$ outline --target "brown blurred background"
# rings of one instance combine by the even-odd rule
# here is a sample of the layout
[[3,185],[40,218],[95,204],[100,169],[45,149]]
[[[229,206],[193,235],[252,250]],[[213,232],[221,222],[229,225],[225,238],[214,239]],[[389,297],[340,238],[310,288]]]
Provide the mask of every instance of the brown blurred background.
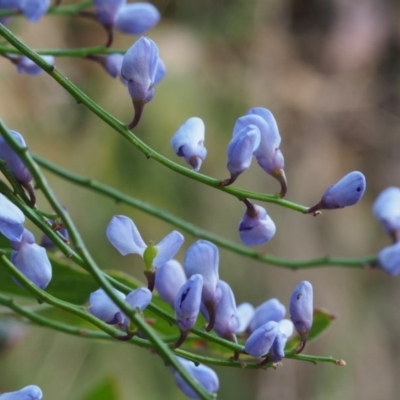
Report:
[[[281,133],[289,186],[288,199],[311,207],[327,187],[352,170],[361,170],[367,177],[367,192],[358,206],[330,212],[316,219],[271,204],[265,206],[278,227],[275,238],[259,250],[281,257],[301,260],[326,255],[356,257],[374,253],[390,242],[371,214],[371,205],[378,193],[387,186],[400,184],[400,52],[399,3],[393,0],[354,0],[350,2],[338,0],[229,0],[176,1],[158,0],[154,2],[163,16],[162,22],[148,34],[158,45],[168,73],[156,90],[155,98],[147,105],[141,122],[134,132],[157,151],[178,162],[169,144],[171,136],[188,117],[199,116],[205,121],[208,155],[201,172],[214,177],[226,178],[226,150],[235,120],[253,106],[267,107],[274,113]],[[316,306],[327,308],[339,316],[333,326],[318,342],[307,346],[306,353],[344,358],[347,362],[346,369],[327,364],[314,365],[288,360],[278,370],[256,371],[215,368],[221,380],[219,399],[349,400],[378,398],[388,400],[400,398],[400,281],[379,271],[331,267],[294,272],[251,261],[220,249],[220,276],[233,287],[237,303],[249,301],[256,305],[273,296],[287,305],[294,286],[305,278],[314,284]],[[239,243],[237,227],[245,208],[234,198],[176,174],[144,156],[79,104],[46,74],[36,77],[18,75],[9,61],[0,59],[0,114],[10,128],[22,132],[31,150],[76,172],[97,179]],[[94,343],[33,327],[16,346],[0,354],[0,392],[14,390],[32,382],[41,386],[47,399],[80,400],[93,385],[110,375],[120,383],[121,399],[184,399],[160,359],[146,351],[117,344]],[[141,277],[141,261],[137,256],[121,257],[105,239],[105,228],[113,214],[126,214],[135,221],[145,240],[159,241],[173,227],[147,215],[74,186],[46,172],[54,191],[69,211],[98,263],[104,268],[118,268]],[[104,44],[105,32],[90,20],[49,15],[34,26],[19,18],[10,27],[34,48],[70,48]],[[56,67],[110,113],[126,123],[132,119],[132,106],[125,86],[109,77],[99,66],[81,59],[57,58]],[[260,192],[277,193],[279,185],[255,164],[238,179],[236,186]],[[114,48],[128,48],[136,38],[117,33]],[[186,235],[186,249],[196,238]],[[39,195],[42,209],[48,207]],[[177,256],[182,262],[184,249]]]

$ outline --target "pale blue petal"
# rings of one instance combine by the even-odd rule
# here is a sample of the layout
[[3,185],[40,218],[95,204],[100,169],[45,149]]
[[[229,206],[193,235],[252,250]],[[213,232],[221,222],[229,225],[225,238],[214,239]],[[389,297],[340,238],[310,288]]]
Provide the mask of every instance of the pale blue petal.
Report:
[[260,357],[266,354],[270,349],[273,343],[278,332],[278,326],[277,322],[273,321],[269,321],[254,331],[246,341],[244,350],[249,354],[254,357]]
[[143,34],[148,30],[155,26],[159,21],[161,17],[159,12],[155,6],[149,3],[131,3],[123,6],[119,9],[115,19],[115,28],[125,33],[137,35]]
[[141,312],[150,304],[152,298],[152,294],[150,290],[146,288],[139,288],[135,290],[130,292],[126,297],[125,301],[134,309],[138,308]]
[[216,314],[214,327],[214,331],[221,337],[226,338],[237,331],[239,324],[236,307],[236,304],[233,292],[229,285],[225,282],[219,279],[218,285],[221,291],[221,296],[216,308]]
[[25,220],[25,217],[21,210],[10,201],[2,194],[0,194],[0,232],[8,239],[14,241],[21,241],[24,228],[23,224]]
[[[118,306],[114,304],[114,303],[104,291],[104,290],[100,288],[96,291],[91,293],[90,295],[88,308],[90,313],[99,319],[109,324],[116,324],[121,322],[121,311]],[[125,300],[125,295],[121,292],[115,289],[114,288],[114,292],[121,300]]]
[[143,253],[147,246],[143,240],[136,226],[131,219],[125,216],[121,215],[115,215],[112,219],[107,227],[106,235],[111,244],[123,255],[132,254],[137,254],[143,257]]
[[284,317],[286,313],[286,308],[277,298],[273,298],[266,301],[259,306],[255,310],[254,315],[249,325],[249,330],[252,332],[259,328],[261,326],[270,321],[280,322]]
[[174,257],[179,250],[182,245],[184,241],[184,237],[180,232],[176,231],[172,231],[159,242],[156,246],[157,250],[157,254],[153,261],[153,265],[157,268],[161,266]]
[[44,397],[41,390],[38,386],[34,385],[29,385],[20,390],[14,392],[4,393],[0,395],[0,400],[40,400]]

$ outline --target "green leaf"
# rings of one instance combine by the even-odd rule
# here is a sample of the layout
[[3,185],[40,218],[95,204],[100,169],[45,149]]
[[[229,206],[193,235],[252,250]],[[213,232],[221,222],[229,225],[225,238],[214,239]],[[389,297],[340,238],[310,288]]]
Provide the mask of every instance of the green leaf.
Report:
[[122,398],[121,392],[117,381],[115,377],[109,376],[104,378],[81,399],[84,400],[121,400]]

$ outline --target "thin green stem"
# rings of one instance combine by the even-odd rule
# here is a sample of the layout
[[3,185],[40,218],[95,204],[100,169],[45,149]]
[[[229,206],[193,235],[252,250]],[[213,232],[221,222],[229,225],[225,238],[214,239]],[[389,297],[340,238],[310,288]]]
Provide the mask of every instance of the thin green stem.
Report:
[[240,189],[229,186],[220,186],[220,180],[195,172],[172,161],[158,153],[146,144],[130,131],[127,126],[107,112],[91,99],[76,86],[65,77],[55,68],[44,60],[35,52],[27,46],[8,30],[5,26],[0,24],[0,35],[4,37],[8,42],[37,64],[54,79],[75,98],[77,102],[84,105],[114,130],[126,139],[149,159],[151,158],[170,169],[182,175],[232,195],[241,200],[247,198],[276,204],[293,210],[302,213],[306,213],[307,207],[279,198],[278,195],[268,194],[264,194]]
[[[85,57],[89,55],[108,55],[117,53],[119,54],[123,54],[127,51],[123,49],[113,49],[107,48],[103,46],[97,46],[93,47],[89,47],[72,49],[48,49],[32,50],[36,53],[40,55],[51,55],[57,57],[62,57],[81,58]],[[2,45],[0,45],[0,54],[24,54],[21,51],[13,47]]]
[[362,268],[375,262],[376,256],[370,256],[354,258],[324,257],[301,261],[290,260],[263,254],[247,247],[233,242],[213,233],[203,229],[161,209],[155,207],[134,197],[125,194],[112,187],[92,179],[76,174],[57,165],[37,155],[33,155],[34,159],[39,165],[64,179],[77,185],[81,186],[115,200],[115,201],[129,205],[171,224],[180,229],[196,237],[210,241],[221,247],[243,256],[251,258],[264,263],[293,270],[326,266],[333,266]]

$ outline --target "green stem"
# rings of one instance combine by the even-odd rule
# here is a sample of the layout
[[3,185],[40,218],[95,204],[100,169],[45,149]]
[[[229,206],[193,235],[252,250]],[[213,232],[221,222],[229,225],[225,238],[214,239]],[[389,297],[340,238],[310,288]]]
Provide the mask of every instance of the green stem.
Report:
[[161,209],[155,207],[136,198],[127,195],[110,186],[104,184],[93,179],[78,175],[55,164],[37,155],[33,155],[34,159],[39,165],[66,180],[113,199],[118,202],[132,206],[157,218],[167,222],[184,231],[196,237],[211,241],[217,245],[240,255],[254,259],[275,266],[295,270],[300,269],[321,267],[322,266],[335,266],[361,268],[373,263],[376,259],[376,255],[356,258],[348,258],[330,257],[326,256],[308,260],[301,261],[289,260],[277,257],[262,254],[254,250],[226,239],[220,236],[196,226]]
[[[96,46],[94,47],[89,47],[74,49],[50,49],[32,50],[36,53],[40,55],[50,55],[58,57],[74,57],[80,58],[85,57],[89,55],[108,55],[117,53],[124,54],[127,50],[119,49],[113,49],[107,48],[103,46]],[[0,45],[0,54],[24,54],[21,51],[13,47],[8,46],[4,45]]]
[[172,366],[203,400],[211,398],[209,393],[199,384],[193,378],[183,366],[177,361],[168,345],[161,340],[153,329],[144,322],[138,312],[134,310],[123,300],[117,295],[107,277],[96,264],[83,242],[78,231],[69,215],[56,198],[46,180],[44,176],[28,151],[27,147],[22,146],[11,134],[6,126],[0,118],[0,132],[6,141],[10,146],[19,156],[32,175],[37,185],[42,191],[45,197],[49,203],[62,220],[68,232],[71,241],[80,257],[83,261],[87,270],[93,277],[98,284],[129,319],[134,322],[141,331],[153,344],[164,361]]
[[229,186],[220,187],[220,180],[201,174],[195,172],[172,161],[158,153],[146,144],[130,131],[127,126],[107,112],[91,99],[76,86],[72,83],[51,65],[44,60],[35,52],[21,41],[11,32],[4,25],[0,24],[0,33],[5,39],[38,65],[54,79],[75,98],[76,101],[84,105],[114,130],[126,139],[149,159],[151,158],[170,169],[182,175],[232,195],[241,200],[245,198],[257,200],[276,204],[304,214],[308,208],[293,202],[279,198],[278,195],[268,194],[264,194],[240,189]]

